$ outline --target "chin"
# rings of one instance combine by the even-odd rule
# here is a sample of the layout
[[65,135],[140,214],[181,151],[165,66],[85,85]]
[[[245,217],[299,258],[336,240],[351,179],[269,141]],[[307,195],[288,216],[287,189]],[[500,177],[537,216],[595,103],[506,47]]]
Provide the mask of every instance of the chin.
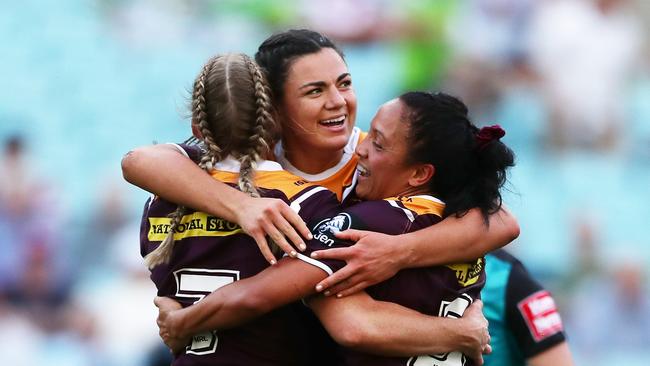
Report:
[[339,151],[344,149],[348,142],[348,136],[342,136],[329,137],[324,142],[323,140],[320,147],[324,150],[331,151]]

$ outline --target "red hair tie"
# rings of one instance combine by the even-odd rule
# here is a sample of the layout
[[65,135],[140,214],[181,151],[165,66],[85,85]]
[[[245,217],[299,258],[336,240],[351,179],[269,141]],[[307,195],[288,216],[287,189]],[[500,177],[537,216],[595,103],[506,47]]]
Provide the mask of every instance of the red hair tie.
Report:
[[491,126],[486,126],[481,128],[476,135],[477,149],[479,151],[483,149],[487,145],[494,140],[498,140],[505,135],[505,131],[498,125],[493,125]]

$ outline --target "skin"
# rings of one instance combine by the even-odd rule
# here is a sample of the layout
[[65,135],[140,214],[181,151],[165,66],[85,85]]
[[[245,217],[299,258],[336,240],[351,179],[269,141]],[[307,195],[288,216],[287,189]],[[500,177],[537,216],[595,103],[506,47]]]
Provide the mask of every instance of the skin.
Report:
[[[486,324],[476,318],[482,313],[480,301],[468,314],[469,318],[453,319],[426,317],[412,310],[387,302],[375,301],[366,292],[360,292],[343,300],[327,298],[316,298],[311,301],[312,308],[334,339],[348,347],[389,356],[407,356],[418,354],[447,352],[459,349],[482,365],[481,351],[489,352],[489,337],[484,332]],[[181,350],[192,334],[213,329],[222,329],[239,325],[243,322],[313,293],[313,286],[326,275],[322,270],[307,263],[290,258],[284,258],[275,266],[271,267],[252,277],[244,279],[218,289],[201,301],[182,310],[173,300],[157,298],[155,302],[160,310],[157,322],[160,329],[160,334],[167,345],[175,351]],[[358,146],[359,164],[364,167],[364,176],[357,186],[357,195],[362,199],[377,200],[387,197],[426,194],[428,190],[427,184],[434,174],[433,165],[424,163],[407,164],[406,128],[401,119],[405,106],[398,100],[393,100],[382,106],[372,123],[370,137]],[[467,337],[470,328],[480,335],[475,338]],[[430,339],[436,339],[435,345],[430,343]],[[403,180],[396,183],[396,176]]]
[[[357,242],[354,246],[313,253],[315,258],[328,258],[344,260],[347,264],[344,268],[319,283],[315,290],[345,296],[387,279],[403,268],[423,267],[470,260],[507,244],[519,236],[519,227],[516,219],[504,208],[489,217],[489,225],[485,226],[479,210],[473,209],[461,218],[449,217],[438,224],[427,229],[397,236],[351,230],[339,234],[341,238]],[[246,233],[253,237],[265,258],[273,265],[276,261],[268,246],[267,237],[275,241],[284,252],[292,256],[305,248],[303,238],[310,238],[310,232],[298,215],[282,202],[271,199],[254,199],[213,179],[173,147],[158,145],[135,149],[122,159],[123,177],[131,183],[168,200],[238,223]],[[348,79],[348,70],[343,59],[332,49],[326,48],[317,53],[299,57],[293,61],[283,88],[284,94],[278,108],[284,129],[284,146],[287,157],[295,167],[306,173],[319,173],[335,165],[339,160],[356,118],[356,97]],[[344,128],[338,129],[321,126],[320,121],[345,115]],[[175,174],[160,174],[161,165]]]
[[570,350],[568,346],[567,342],[563,342],[528,359],[527,360],[527,364],[530,366],[573,366],[574,364],[572,359]]
[[[356,96],[352,87],[352,80],[345,62],[334,49],[326,48],[319,52],[303,56],[294,61],[289,69],[288,76],[283,89],[284,93],[280,108],[283,127],[283,145],[287,159],[298,169],[309,174],[316,174],[336,165],[342,158],[343,148],[347,143],[354,126],[357,106]],[[341,123],[326,123],[324,122],[343,119]]]
[[432,178],[434,167],[430,164],[408,164],[406,160],[407,148],[406,144],[407,134],[406,124],[400,122],[405,109],[401,101],[394,99],[383,105],[378,111],[371,124],[371,128],[367,137],[358,146],[355,153],[359,156],[358,166],[359,176],[356,188],[357,197],[367,200],[376,200],[394,196],[396,192],[401,196],[410,196],[426,193],[427,189],[424,184]]

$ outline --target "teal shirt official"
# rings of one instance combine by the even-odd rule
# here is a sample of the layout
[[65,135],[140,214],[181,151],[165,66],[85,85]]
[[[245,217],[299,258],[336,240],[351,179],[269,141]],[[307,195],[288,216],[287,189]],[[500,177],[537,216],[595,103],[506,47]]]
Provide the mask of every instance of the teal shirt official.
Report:
[[[560,317],[551,295],[546,289],[530,275],[521,262],[504,250],[497,250],[487,255],[485,268],[487,280],[481,294],[484,305],[484,313],[489,322],[489,330],[491,337],[492,354],[484,356],[485,366],[526,366],[526,360],[566,340]],[[530,312],[530,304],[541,300],[547,307],[538,313]],[[536,329],[537,324],[550,324],[544,319],[556,322],[550,328]]]
[[506,306],[506,291],[512,266],[510,263],[491,254],[487,254],[485,270],[486,270],[487,280],[481,294],[484,305],[484,314],[489,323],[490,342],[492,347],[492,353],[488,355],[484,355],[485,366],[525,366],[525,361],[512,334],[507,329],[505,312]]

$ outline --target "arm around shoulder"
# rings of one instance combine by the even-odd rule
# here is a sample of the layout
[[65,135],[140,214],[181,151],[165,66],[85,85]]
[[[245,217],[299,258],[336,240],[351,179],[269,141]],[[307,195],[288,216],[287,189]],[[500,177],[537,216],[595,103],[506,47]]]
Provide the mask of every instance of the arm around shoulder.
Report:
[[121,165],[124,179],[137,186],[170,201],[236,222],[240,202],[245,201],[249,196],[214,179],[173,145],[169,144],[161,144],[142,147],[132,150],[123,157]]
[[449,263],[467,261],[480,257],[491,251],[504,246],[519,236],[520,231],[517,219],[503,206],[500,210],[489,216],[487,226],[481,212],[477,209],[472,209],[461,217],[450,216],[437,224],[422,230],[398,236],[404,248],[404,267],[418,267],[438,265]]

